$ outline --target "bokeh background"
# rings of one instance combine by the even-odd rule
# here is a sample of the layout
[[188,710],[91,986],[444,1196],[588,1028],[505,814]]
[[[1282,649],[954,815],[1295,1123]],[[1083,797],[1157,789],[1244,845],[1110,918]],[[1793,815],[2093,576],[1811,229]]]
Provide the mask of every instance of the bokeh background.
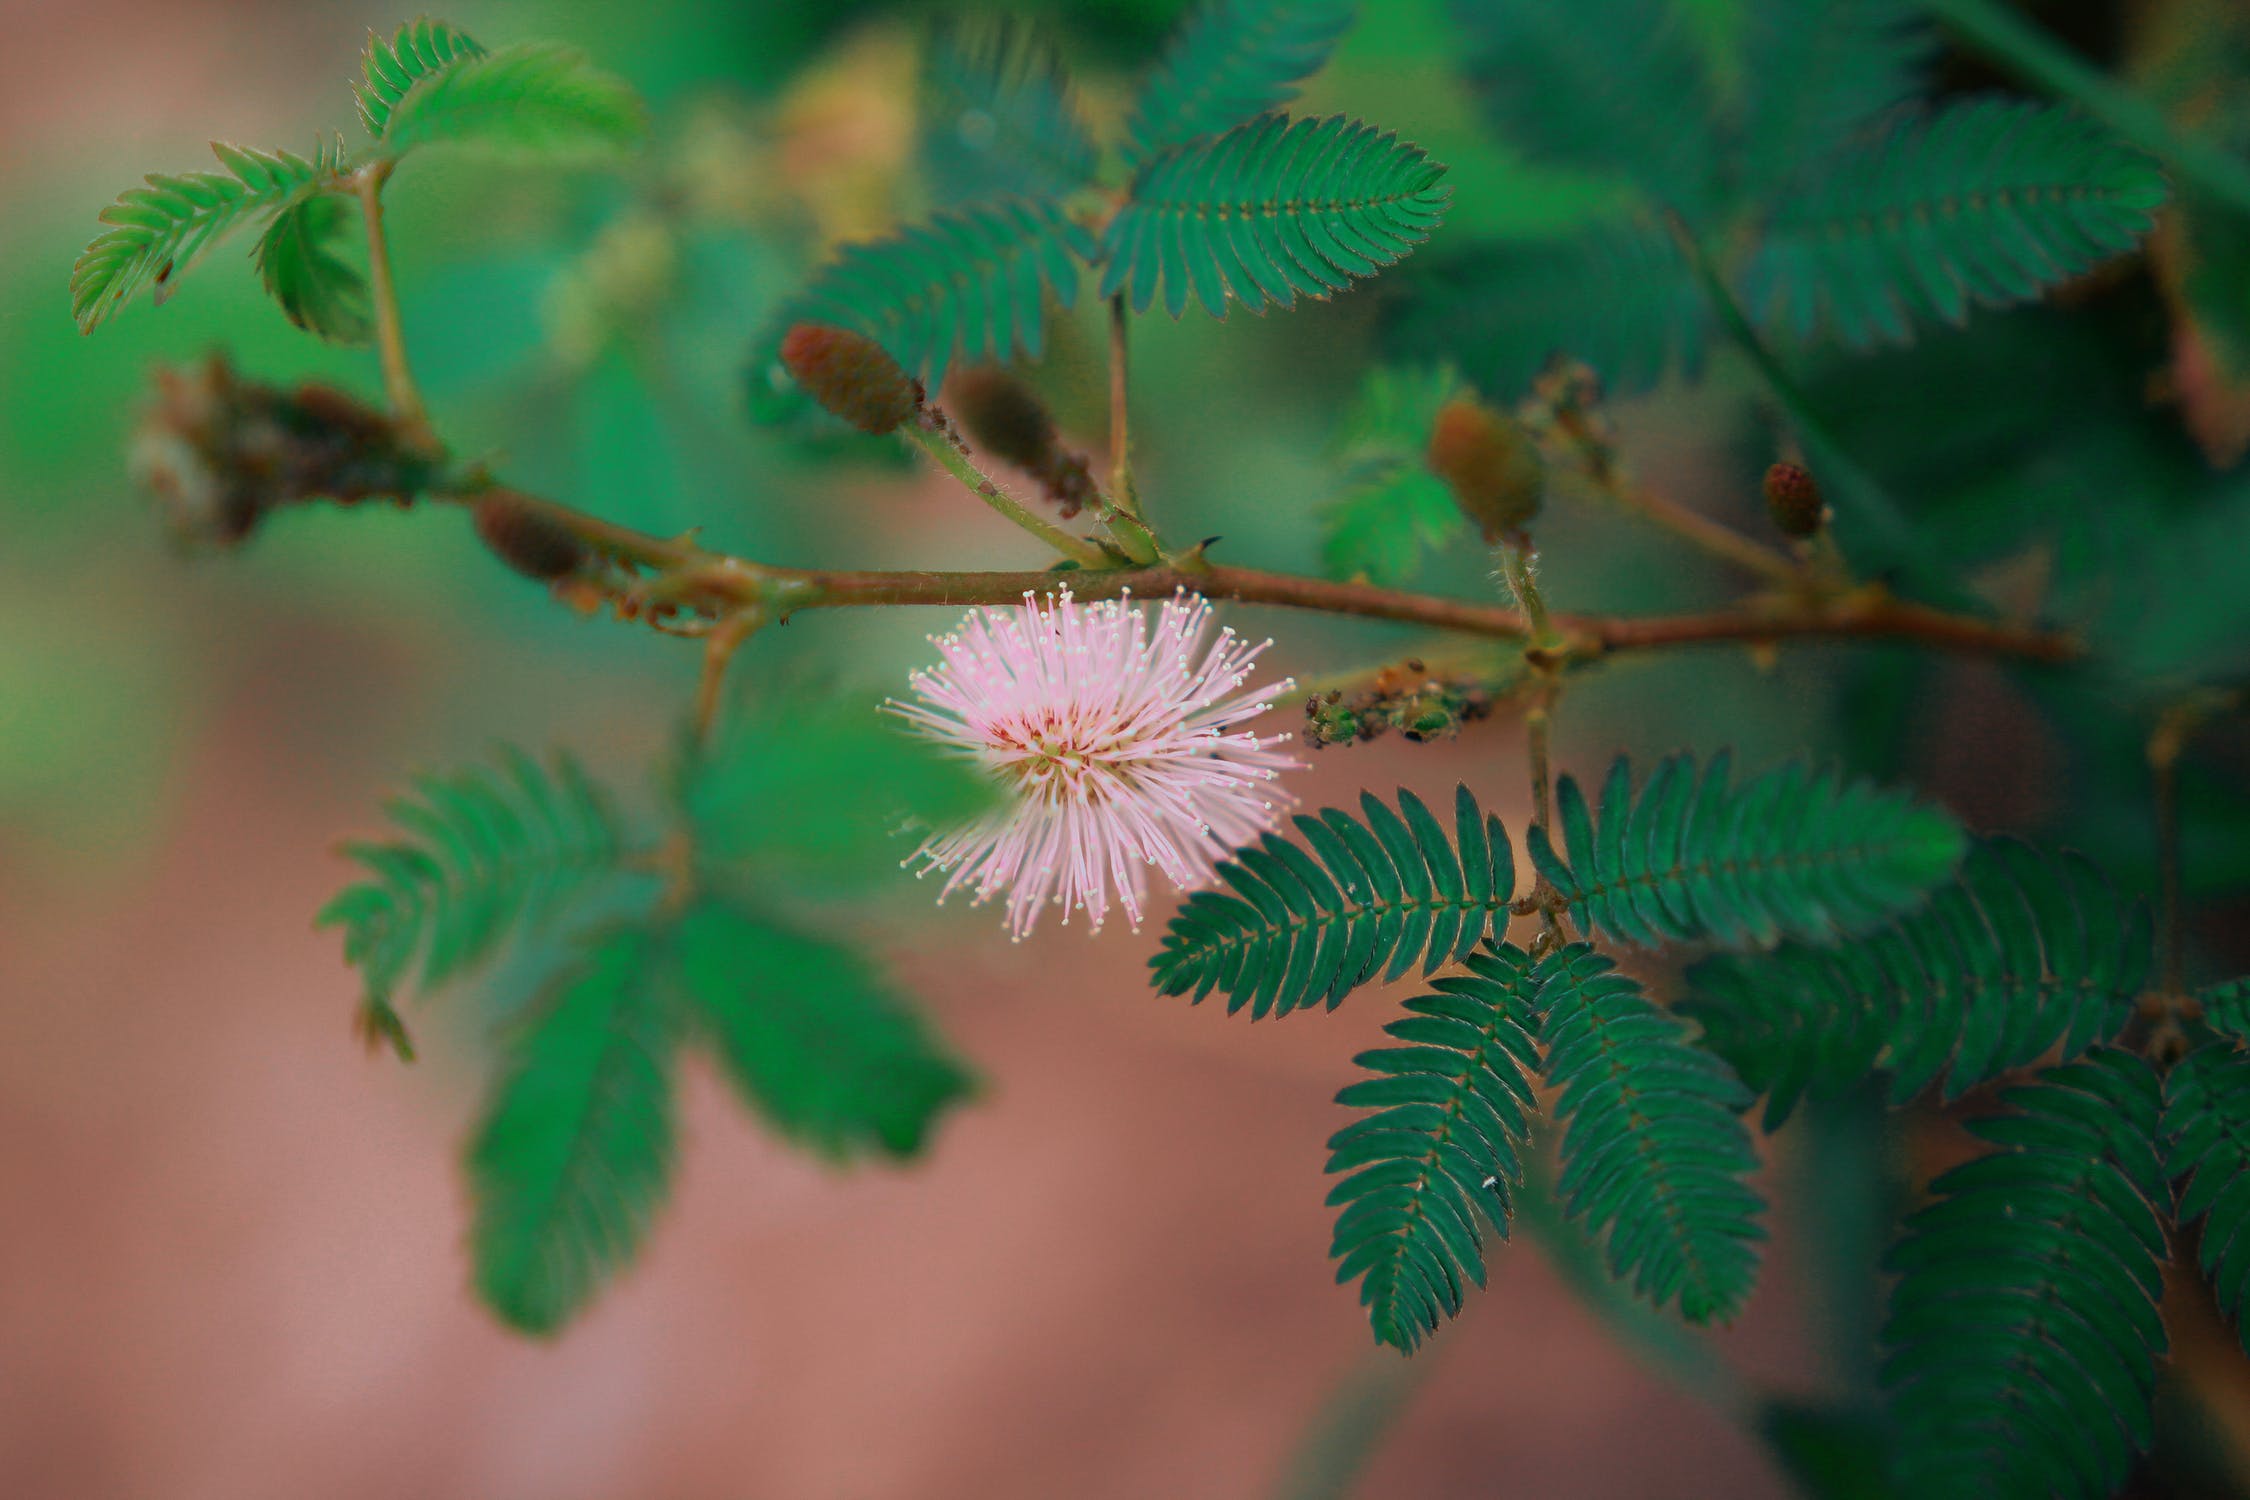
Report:
[[[232,241],[172,301],[79,337],[63,289],[98,208],[141,172],[202,166],[207,138],[296,147],[351,120],[347,82],[366,34],[409,17],[366,4],[0,0],[0,976],[0,1495],[33,1499],[1245,1496],[1273,1492],[1320,1434],[1400,1405],[1364,1489],[1378,1496],[1751,1497],[1789,1493],[1760,1447],[1625,1352],[1528,1246],[1499,1255],[1493,1288],[1411,1368],[1372,1350],[1352,1296],[1330,1283],[1321,1165],[1347,1063],[1388,1017],[1375,995],[1324,1019],[1254,1026],[1146,992],[1147,934],[1054,932],[1012,947],[988,914],[930,913],[907,881],[884,948],[988,1086],[912,1170],[831,1174],[763,1137],[707,1073],[691,1071],[684,1167],[644,1260],[554,1345],[508,1336],[467,1295],[457,1145],[475,1108],[487,1031],[523,989],[508,971],[420,1009],[421,1064],[367,1057],[348,1034],[356,982],[310,916],[346,875],[335,838],[366,830],[405,771],[472,760],[497,741],[566,745],[635,786],[671,735],[696,667],[691,647],[567,612],[477,550],[460,513],[296,511],[230,558],[179,558],[126,479],[124,452],[154,365],[227,349],[247,374],[376,391],[372,356],[318,346],[266,304]],[[777,563],[1031,566],[1032,544],[901,461],[758,430],[744,416],[744,360],[763,318],[835,239],[877,232],[923,202],[911,169],[917,6],[737,0],[461,0],[446,16],[491,43],[548,35],[578,43],[648,93],[656,147],[635,167],[540,172],[432,152],[387,195],[414,361],[447,438],[530,488],[657,531],[687,529]],[[2148,869],[2141,812],[2072,795],[2085,781],[1997,674],[1833,652],[1656,660],[1587,681],[1560,729],[1564,764],[1600,767],[1615,748],[1735,747],[1754,766],[1804,751],[1915,778],[1986,827],[2069,827],[2130,880]],[[1379,302],[1365,294],[1284,317],[1137,325],[1136,431],[1148,504],[1181,535],[1222,535],[1233,560],[1313,570],[1326,442],[1370,358]],[[1476,129],[1434,0],[1372,4],[1304,106],[1346,109],[1419,140],[1454,170],[1452,234],[1553,235],[1613,202],[1611,188],[1534,171]],[[1807,1193],[1779,1220],[1774,1273],[1719,1350],[1757,1380],[1815,1395],[1852,1379],[1834,1353],[1866,1338],[1866,1306],[1826,1304],[1808,1267],[1873,1243],[1860,1206]],[[1621,408],[1635,463],[1676,495],[1742,521],[1772,443],[1734,371]],[[1581,606],[1682,607],[1720,598],[1723,583],[1612,514],[1565,506],[1544,530],[1553,593]],[[1309,802],[1397,784],[1441,794],[1462,778],[1520,822],[1520,739],[1504,720],[1449,745],[1328,751],[1301,788]],[[898,611],[809,618],[754,643],[758,673],[891,686],[945,619]],[[1181,10],[1173,0],[1044,5],[1105,121]],[[1300,676],[1371,663],[1414,644],[1399,632],[1238,610]],[[2250,1411],[2224,1369],[2179,1408],[2208,1458],[2191,1493],[2232,1494]],[[1101,439],[1099,331],[1083,305],[1040,374],[1079,439]],[[2234,880],[2233,803],[2196,791],[2215,811],[2192,847],[2200,887]],[[2049,6],[2088,46],[2117,48],[2134,6]],[[1465,548],[1430,583],[1476,595],[1484,560]],[[1771,1170],[1818,1188],[1854,1146]]]

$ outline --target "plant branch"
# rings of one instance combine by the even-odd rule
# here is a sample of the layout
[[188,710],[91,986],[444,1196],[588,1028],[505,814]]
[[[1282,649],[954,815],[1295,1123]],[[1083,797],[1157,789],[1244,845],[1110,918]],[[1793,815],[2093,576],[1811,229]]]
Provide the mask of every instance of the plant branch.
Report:
[[1804,571],[1784,553],[1644,485],[1631,483],[1613,471],[1606,476],[1593,476],[1593,482],[1617,503],[1653,524],[1670,531],[1713,556],[1729,562],[1750,573],[1779,584],[1794,586],[1803,583]]
[[2011,8],[1990,0],[1921,0],[1922,7],[1969,45],[2022,80],[2079,105],[2128,140],[2170,163],[2188,181],[2239,211],[2250,213],[2250,163],[2207,141],[2178,131],[2157,105],[2117,83]]
[[385,159],[360,168],[348,178],[361,207],[367,235],[371,303],[377,347],[390,411],[402,437],[415,446],[435,449],[435,437],[409,365],[382,214],[381,191],[394,163]]
[[[658,575],[648,582],[652,594],[714,617],[757,604],[776,623],[801,610],[895,605],[958,606],[1017,604],[1025,594],[1069,590],[1085,600],[1168,595],[1183,588],[1214,598],[1403,623],[1485,638],[1528,642],[1531,625],[1517,610],[1432,595],[1231,566],[1094,567],[1075,571],[901,571],[813,570],[779,567],[704,549],[689,538],[661,538],[610,523],[559,504],[522,496],[545,520],[607,559]],[[1699,644],[1765,645],[1794,640],[1897,640],[1949,651],[2060,665],[2082,658],[2085,648],[2070,635],[1940,610],[1896,599],[1876,585],[1830,600],[1677,615],[1634,617],[1554,615],[1551,619],[1557,665],[1583,665],[1612,654]],[[468,483],[436,497],[465,504],[490,491],[488,484]]]

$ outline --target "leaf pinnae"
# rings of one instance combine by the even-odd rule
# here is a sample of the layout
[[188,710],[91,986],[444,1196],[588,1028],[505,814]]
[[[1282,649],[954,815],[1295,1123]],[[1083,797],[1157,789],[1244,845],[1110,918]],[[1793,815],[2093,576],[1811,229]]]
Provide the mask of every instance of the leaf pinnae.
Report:
[[1441,223],[1451,190],[1439,184],[1445,168],[1393,134],[1340,115],[1314,120],[1267,115],[1220,136],[1169,149],[1141,166],[1127,201],[1104,234],[1102,297],[1128,290],[1135,312],[1147,311],[1161,289],[1167,312],[1179,318],[1193,297],[1214,317],[1225,317],[1230,298],[1259,313],[1268,303],[1287,310],[1300,294],[1321,300],[1403,259]]
[[1000,197],[1060,198],[1092,182],[1098,162],[1098,150],[1083,121],[1058,52],[1036,29],[1005,19],[977,28],[946,20],[934,26],[925,49],[919,99],[921,158],[924,172],[941,207]]
[[1143,87],[1126,130],[1125,155],[1128,167],[1136,167],[1161,151],[1225,131],[1289,102],[1298,83],[1320,69],[1354,18],[1357,7],[1351,0],[1208,0],[1180,26],[1159,65]]
[[528,41],[490,52],[454,56],[444,68],[415,79],[391,108],[383,127],[382,144],[394,157],[418,145],[457,144],[517,155],[566,158],[613,153],[638,145],[646,131],[645,107],[631,85],[593,64],[581,50],[560,43]]
[[424,17],[403,25],[388,43],[370,32],[363,60],[363,78],[354,89],[359,116],[369,135],[383,141],[392,115],[413,87],[463,61],[484,56],[487,51],[470,36],[446,23]]

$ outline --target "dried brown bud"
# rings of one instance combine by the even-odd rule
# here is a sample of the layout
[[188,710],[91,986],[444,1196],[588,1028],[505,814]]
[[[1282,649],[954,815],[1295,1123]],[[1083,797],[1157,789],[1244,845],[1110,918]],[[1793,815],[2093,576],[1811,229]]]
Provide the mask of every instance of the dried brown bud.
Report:
[[1094,495],[1094,485],[1085,458],[1060,447],[1054,420],[1037,395],[1024,382],[996,367],[987,366],[961,371],[948,381],[944,393],[948,407],[980,450],[1033,476],[1066,518],[1076,515]]
[[388,417],[346,393],[310,384],[287,390],[241,379],[216,355],[195,368],[157,371],[157,400],[135,436],[130,460],[136,479],[162,502],[175,537],[189,544],[229,546],[239,543],[275,508],[316,499],[355,503],[380,497],[404,503],[430,483],[433,457],[403,440]]
[[1435,420],[1426,456],[1428,467],[1451,489],[1461,510],[1479,526],[1487,542],[1497,543],[1505,534],[1522,529],[1539,511],[1545,490],[1545,465],[1529,435],[1513,419],[1464,396],[1446,403]]
[[1773,524],[1785,535],[1799,540],[1813,537],[1826,524],[1828,514],[1822,490],[1812,474],[1801,466],[1786,462],[1773,464],[1764,475],[1763,493]]
[[832,413],[871,435],[886,433],[913,419],[923,407],[924,389],[881,345],[858,333],[828,325],[799,323],[789,329],[781,344],[781,360],[801,386]]
[[585,546],[536,501],[512,491],[494,490],[481,497],[473,508],[473,522],[477,535],[493,553],[515,571],[538,581],[551,581],[573,574],[589,559]]

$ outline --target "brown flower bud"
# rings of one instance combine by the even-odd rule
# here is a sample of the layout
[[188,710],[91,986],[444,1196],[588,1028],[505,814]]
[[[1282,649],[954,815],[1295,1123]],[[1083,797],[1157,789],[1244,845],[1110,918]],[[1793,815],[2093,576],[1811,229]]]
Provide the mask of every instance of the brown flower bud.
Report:
[[1085,458],[1060,447],[1054,420],[1037,395],[1023,382],[997,367],[985,366],[959,372],[946,383],[945,400],[978,449],[1033,476],[1066,518],[1076,515],[1093,495],[1094,487]]
[[1786,462],[1773,464],[1763,477],[1763,493],[1772,522],[1784,535],[1801,540],[1817,534],[1826,522],[1828,514],[1822,490],[1810,472],[1801,466]]
[[529,578],[544,582],[562,578],[576,572],[589,557],[583,544],[531,498],[509,490],[494,490],[480,497],[472,510],[475,531],[491,552],[511,568]]
[[834,415],[871,434],[887,433],[914,418],[923,406],[924,388],[881,346],[861,334],[828,325],[799,323],[789,329],[779,349],[782,361],[800,385]]
[[1449,401],[1437,414],[1426,455],[1427,465],[1452,491],[1461,510],[1478,525],[1488,543],[1497,543],[1505,534],[1522,529],[1540,510],[1545,488],[1545,465],[1529,435],[1513,419],[1466,396]]

